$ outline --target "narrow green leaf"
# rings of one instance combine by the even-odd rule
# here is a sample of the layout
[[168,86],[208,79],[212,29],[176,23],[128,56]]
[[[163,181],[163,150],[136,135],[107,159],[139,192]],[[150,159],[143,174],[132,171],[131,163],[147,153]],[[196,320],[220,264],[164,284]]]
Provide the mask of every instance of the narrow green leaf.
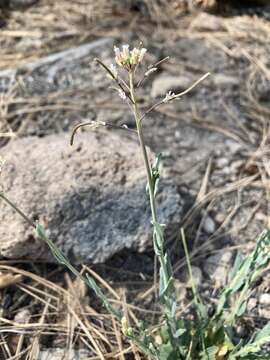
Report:
[[269,323],[265,325],[262,329],[257,332],[254,339],[255,343],[257,341],[261,341],[262,339],[267,338],[270,334],[270,321]]
[[216,355],[219,349],[220,348],[216,346],[213,346],[206,348],[204,353],[201,353],[201,359],[204,360],[214,360],[216,359]]

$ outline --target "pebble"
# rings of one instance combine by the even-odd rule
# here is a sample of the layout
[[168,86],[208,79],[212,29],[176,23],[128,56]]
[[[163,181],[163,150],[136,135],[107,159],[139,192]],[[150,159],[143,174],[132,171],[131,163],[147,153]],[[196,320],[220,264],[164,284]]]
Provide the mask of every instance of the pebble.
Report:
[[244,163],[242,160],[235,160],[237,161],[233,161],[230,167],[231,172],[234,173],[239,173],[239,170],[243,167]]
[[175,278],[174,287],[175,285],[176,298],[178,302],[183,301],[184,301],[187,295],[187,291],[186,284],[183,283],[176,279]]
[[259,298],[259,303],[262,305],[269,306],[270,304],[270,294],[266,293],[262,294],[261,294]]
[[255,298],[250,298],[248,301],[247,307],[248,311],[251,311],[256,308],[257,304],[257,299]]
[[225,220],[226,218],[226,214],[220,212],[216,214],[215,219],[218,224],[222,224]]
[[225,285],[227,281],[227,277],[231,269],[232,263],[232,252],[228,251],[223,251],[209,257],[205,260],[205,263],[203,269],[206,274],[210,277],[217,287],[220,287]]
[[[203,279],[203,275],[202,271],[199,267],[195,266],[191,266],[192,273],[194,285],[196,286],[200,286],[202,283]],[[188,270],[186,267],[185,269],[181,275],[180,278],[181,282],[178,283],[183,284],[184,284],[188,287],[191,287],[191,282]]]
[[[193,281],[196,287],[197,286],[198,286],[202,284],[203,276],[202,272],[200,268],[195,266],[191,266],[192,270]],[[190,279],[189,281],[189,285],[191,283]]]
[[27,324],[29,322],[31,315],[31,311],[30,313],[29,309],[21,309],[15,316],[14,318],[14,322],[21,324]]
[[255,214],[254,218],[258,221],[266,223],[268,219],[267,215],[266,215],[261,212],[259,212]]
[[38,360],[85,360],[89,359],[90,355],[89,351],[83,350],[76,350],[78,351],[72,350],[60,349],[56,348],[53,348],[41,351],[40,351],[39,355]]
[[228,165],[229,161],[227,158],[218,158],[217,160],[216,158],[215,164],[218,169],[221,169]]
[[264,318],[268,320],[270,319],[270,310],[268,306],[267,308],[259,306],[258,312],[260,317]]
[[228,139],[230,140],[225,140],[225,144],[227,148],[231,151],[230,152],[234,154],[243,148],[243,145],[242,145],[237,142],[233,140]]
[[205,219],[203,226],[203,229],[206,233],[210,235],[214,233],[216,229],[216,225],[213,219],[209,216],[208,215]]

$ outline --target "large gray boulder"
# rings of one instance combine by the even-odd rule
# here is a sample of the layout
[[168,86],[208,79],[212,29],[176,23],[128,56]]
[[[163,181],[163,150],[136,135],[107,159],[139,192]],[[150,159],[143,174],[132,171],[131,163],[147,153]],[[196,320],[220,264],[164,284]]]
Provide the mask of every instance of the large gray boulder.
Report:
[[[114,254],[125,248],[143,251],[151,244],[150,210],[145,190],[146,180],[143,162],[137,142],[106,130],[104,134],[95,132],[78,134],[72,148],[69,144],[68,134],[51,135],[43,138],[29,137],[15,140],[6,146],[2,152],[5,163],[1,179],[5,192],[26,214],[44,224],[50,237],[73,262],[103,262]],[[55,261],[46,244],[36,238],[33,231],[26,222],[5,203],[0,200],[0,255],[12,259],[25,259]],[[182,208],[181,199],[165,168],[162,177],[160,192],[158,196],[160,221],[171,226],[179,221]]]

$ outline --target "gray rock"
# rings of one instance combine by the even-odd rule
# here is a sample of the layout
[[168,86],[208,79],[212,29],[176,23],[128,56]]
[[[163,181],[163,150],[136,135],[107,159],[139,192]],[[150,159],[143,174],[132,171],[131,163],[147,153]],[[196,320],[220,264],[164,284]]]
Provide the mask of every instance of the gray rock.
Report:
[[192,83],[192,79],[186,76],[170,76],[160,75],[162,76],[156,78],[153,82],[151,92],[151,96],[154,98],[161,96],[165,96],[167,92],[171,91],[174,92],[182,91],[188,88]]
[[[31,137],[15,140],[5,147],[2,152],[5,164],[2,176],[2,182],[5,192],[26,214],[44,224],[50,237],[73,262],[103,262],[114,254],[125,248],[143,251],[151,244],[150,208],[145,190],[146,180],[145,171],[139,148],[136,142],[112,132],[78,133],[74,147],[69,146],[69,135],[64,134],[47,136],[43,138]],[[35,237],[28,224],[3,201],[0,201],[0,255],[12,259],[24,258],[36,260],[55,261],[45,244]],[[158,215],[160,222],[166,223],[169,227],[179,221],[182,209],[181,199],[174,184],[170,180],[168,173],[164,168],[159,195],[157,197],[159,205]]]
[[228,275],[232,265],[232,252],[228,251],[224,251],[226,252],[221,252],[216,254],[209,257],[205,260],[204,268],[203,268],[206,274],[210,277],[217,287],[223,286],[226,284]]

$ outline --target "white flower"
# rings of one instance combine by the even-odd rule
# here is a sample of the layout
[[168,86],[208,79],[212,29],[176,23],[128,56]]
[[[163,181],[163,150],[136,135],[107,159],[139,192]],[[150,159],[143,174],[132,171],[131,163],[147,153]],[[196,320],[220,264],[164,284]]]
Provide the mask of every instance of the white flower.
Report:
[[138,61],[139,63],[143,60],[144,56],[147,51],[147,49],[146,48],[142,48],[140,51],[139,60]]
[[171,91],[169,91],[166,95],[162,101],[164,103],[166,103],[173,99],[173,98],[175,95],[176,94]]
[[125,58],[129,58],[130,54],[129,47],[129,45],[123,45],[122,48],[122,56]]
[[118,89],[118,93],[121,99],[122,98],[124,101],[126,99],[126,95],[124,91],[122,89]]
[[134,48],[131,52],[130,63],[134,65],[136,65],[139,61],[140,54],[140,50],[136,48]]
[[120,66],[122,66],[121,61],[121,53],[119,48],[115,46],[114,49],[115,55],[115,59],[116,63]]
[[120,54],[120,49],[118,47],[114,46],[114,48],[115,56],[119,56]]
[[118,47],[114,47],[115,57],[116,64],[124,68],[128,71],[132,69],[142,61],[145,54],[147,50],[144,48],[140,49],[136,48],[133,48],[130,52],[129,47],[129,45],[124,45],[123,44],[121,52]]

